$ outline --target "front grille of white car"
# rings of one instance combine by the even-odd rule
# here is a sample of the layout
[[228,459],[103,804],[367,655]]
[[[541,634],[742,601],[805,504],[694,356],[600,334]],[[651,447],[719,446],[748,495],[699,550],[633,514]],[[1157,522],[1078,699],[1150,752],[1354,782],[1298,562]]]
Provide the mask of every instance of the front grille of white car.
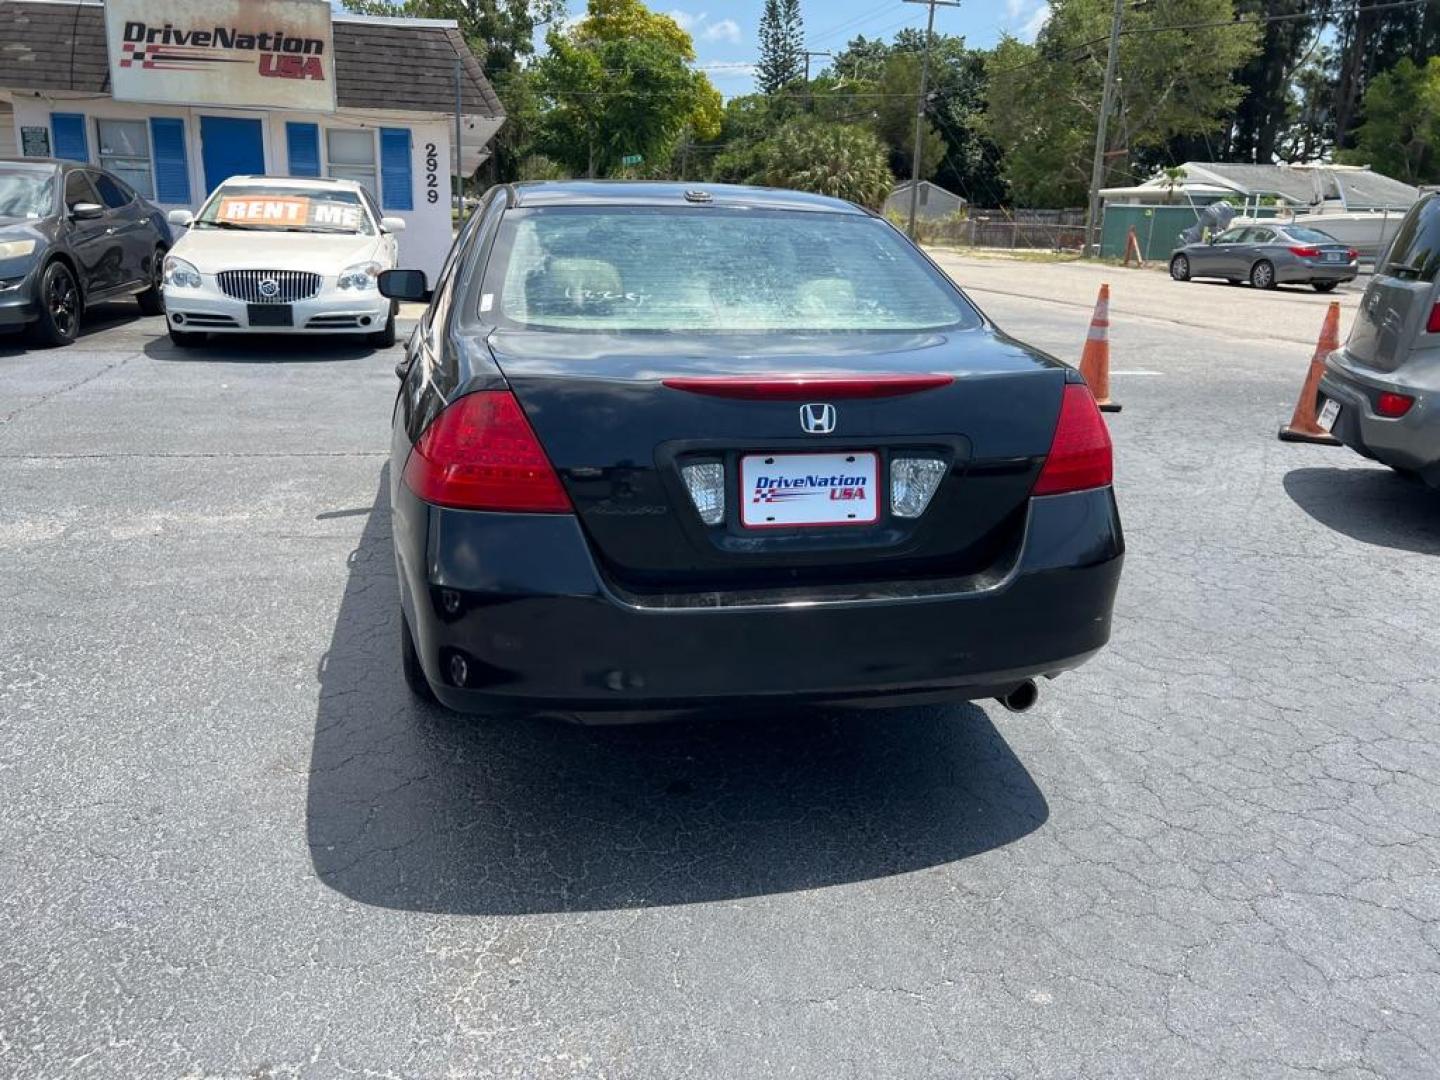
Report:
[[313,297],[320,291],[321,275],[310,272],[283,270],[238,270],[220,272],[217,276],[221,290],[228,296],[250,303],[260,304],[273,303],[291,303]]

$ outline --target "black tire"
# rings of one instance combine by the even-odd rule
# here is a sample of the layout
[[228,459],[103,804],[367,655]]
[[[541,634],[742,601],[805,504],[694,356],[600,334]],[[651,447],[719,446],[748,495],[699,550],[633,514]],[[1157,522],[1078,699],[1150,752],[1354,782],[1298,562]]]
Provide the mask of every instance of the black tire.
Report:
[[1257,289],[1275,289],[1277,284],[1274,266],[1267,260],[1262,259],[1256,262],[1251,268],[1249,279],[1252,286]]
[[1334,281],[1328,282],[1312,282],[1312,288],[1318,293],[1328,293],[1334,291],[1337,287],[1339,283]]
[[434,692],[425,675],[415,647],[412,633],[407,620],[402,612],[400,621],[401,637],[401,655],[402,669],[407,686],[414,696],[429,703],[437,703]]
[[396,342],[396,326],[395,307],[392,303],[387,321],[383,329],[368,335],[368,343],[375,348],[391,348]]
[[160,315],[164,313],[162,285],[163,275],[163,262],[167,249],[158,246],[152,258],[151,279],[151,287],[135,296],[142,314],[149,316]]
[[30,328],[31,341],[43,347],[65,346],[73,343],[78,335],[83,307],[83,300],[74,275],[65,264],[57,261],[49,264],[42,273],[38,290],[39,316]]
[[1182,282],[1190,281],[1191,276],[1191,269],[1188,257],[1183,254],[1177,254],[1171,258],[1169,269],[1172,279]]
[[170,327],[169,332],[170,341],[178,348],[192,348],[201,346],[206,343],[208,336],[205,332],[194,332],[180,331]]

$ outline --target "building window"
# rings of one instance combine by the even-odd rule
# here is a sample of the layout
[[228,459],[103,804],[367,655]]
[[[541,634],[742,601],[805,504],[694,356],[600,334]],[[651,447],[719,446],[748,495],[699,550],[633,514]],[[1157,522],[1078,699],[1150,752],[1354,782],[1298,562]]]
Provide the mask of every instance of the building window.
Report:
[[144,120],[96,119],[99,142],[99,164],[151,199],[155,196],[148,128]]
[[333,178],[356,181],[372,194],[378,197],[378,191],[375,136],[373,130],[327,129],[328,175]]

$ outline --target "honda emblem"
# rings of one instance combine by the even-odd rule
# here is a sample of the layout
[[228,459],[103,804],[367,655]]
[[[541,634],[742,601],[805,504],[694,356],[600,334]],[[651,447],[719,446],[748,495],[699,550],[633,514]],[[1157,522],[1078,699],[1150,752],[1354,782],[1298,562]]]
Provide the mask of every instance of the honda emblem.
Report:
[[823,435],[833,433],[837,423],[837,413],[834,405],[822,403],[802,405],[800,412],[802,430],[809,434]]

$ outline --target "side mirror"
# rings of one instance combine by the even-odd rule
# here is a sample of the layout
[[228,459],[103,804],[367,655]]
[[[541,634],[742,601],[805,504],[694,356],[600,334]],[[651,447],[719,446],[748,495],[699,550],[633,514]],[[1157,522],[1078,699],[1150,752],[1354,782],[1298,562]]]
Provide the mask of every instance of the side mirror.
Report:
[[404,231],[406,227],[406,222],[403,218],[392,216],[385,216],[380,219],[380,227],[382,232],[389,233],[399,233]]
[[193,224],[194,216],[190,211],[182,209],[170,210],[166,218],[169,225],[187,228]]
[[75,220],[91,220],[98,219],[104,216],[105,210],[103,206],[88,202],[79,202],[69,207],[70,217]]
[[428,287],[425,272],[418,270],[397,269],[384,271],[378,275],[377,284],[380,294],[388,298],[404,301],[423,301],[427,295]]

